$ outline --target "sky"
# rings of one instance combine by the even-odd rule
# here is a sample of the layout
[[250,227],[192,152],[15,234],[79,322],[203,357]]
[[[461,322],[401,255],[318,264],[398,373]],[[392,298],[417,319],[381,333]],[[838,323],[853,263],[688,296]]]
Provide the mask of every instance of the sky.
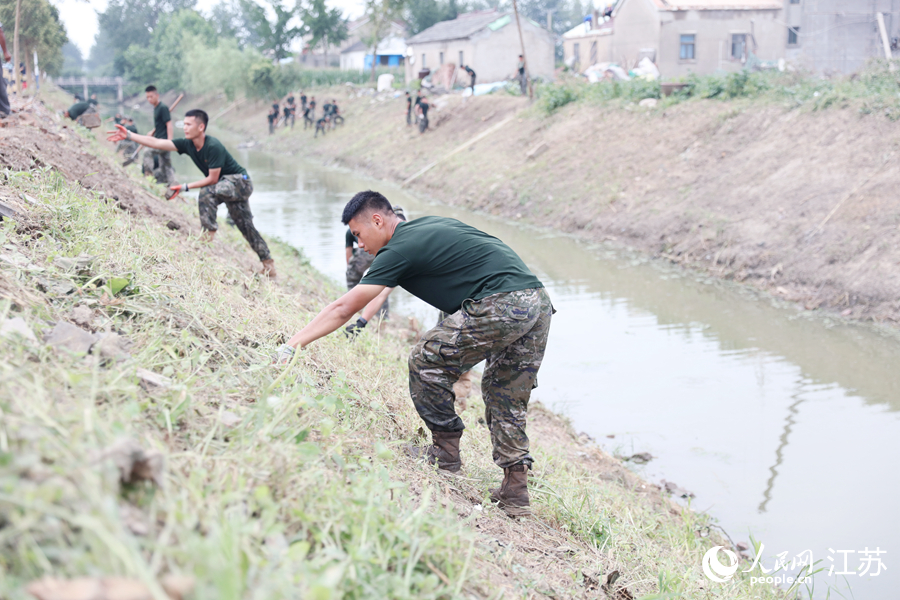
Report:
[[[96,12],[104,10],[108,0],[50,0],[59,9],[61,17],[66,27],[69,39],[80,49],[84,58],[88,56],[98,29],[98,25]],[[327,6],[340,8],[348,18],[354,18],[362,14],[364,6],[364,0],[326,0]],[[198,0],[197,5],[198,10],[206,13],[220,0]]]

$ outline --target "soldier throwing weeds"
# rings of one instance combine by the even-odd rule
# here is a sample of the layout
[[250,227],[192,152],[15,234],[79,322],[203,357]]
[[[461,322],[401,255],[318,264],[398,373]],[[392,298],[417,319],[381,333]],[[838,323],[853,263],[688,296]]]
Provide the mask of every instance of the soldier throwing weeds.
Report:
[[202,188],[199,197],[199,211],[201,223],[207,239],[211,241],[217,229],[216,216],[218,204],[226,203],[229,215],[262,262],[264,274],[274,278],[276,274],[274,263],[266,243],[254,226],[248,200],[253,190],[253,185],[245,169],[240,166],[216,138],[206,135],[208,116],[205,111],[194,109],[184,114],[184,139],[169,140],[134,134],[121,125],[116,125],[116,131],[112,132],[108,140],[114,142],[124,140],[133,141],[152,149],[188,155],[205,176],[201,181],[171,186],[173,197],[182,191],[194,188]]
[[393,212],[389,200],[375,191],[358,192],[344,208],[342,221],[349,226],[364,251],[377,255],[367,275],[352,289],[322,311],[279,350],[277,361],[287,360],[295,348],[303,347],[341,327],[387,287],[399,286],[449,315],[419,341],[409,357],[409,387],[414,406],[432,433],[432,446],[409,448],[410,453],[453,473],[461,468],[459,444],[465,426],[454,410],[453,385],[461,374],[486,359],[482,389],[493,448],[493,461],[505,470],[502,486],[490,495],[511,516],[530,515],[527,472],[532,463],[526,429],[527,406],[545,350],[553,308],[543,285],[508,246],[498,239],[451,218],[425,217],[404,223]]

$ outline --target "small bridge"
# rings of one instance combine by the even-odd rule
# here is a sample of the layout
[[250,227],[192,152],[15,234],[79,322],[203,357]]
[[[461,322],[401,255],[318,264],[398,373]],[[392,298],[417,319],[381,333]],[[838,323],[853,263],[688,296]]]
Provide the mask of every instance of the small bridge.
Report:
[[54,80],[55,84],[61,87],[72,87],[79,86],[83,88],[83,95],[86,100],[88,97],[88,89],[99,87],[116,87],[117,91],[117,101],[122,102],[124,97],[123,94],[123,87],[127,82],[121,77],[59,77]]

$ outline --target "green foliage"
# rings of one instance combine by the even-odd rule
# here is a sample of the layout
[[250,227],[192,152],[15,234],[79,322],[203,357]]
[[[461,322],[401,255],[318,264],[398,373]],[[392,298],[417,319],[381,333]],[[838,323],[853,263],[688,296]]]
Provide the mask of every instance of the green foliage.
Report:
[[695,99],[733,100],[744,99],[784,102],[791,107],[807,106],[812,110],[823,110],[833,107],[847,107],[851,101],[858,103],[860,114],[882,113],[891,120],[900,120],[900,70],[893,70],[886,60],[873,60],[858,76],[825,78],[804,73],[769,71],[741,71],[725,74],[701,75],[691,74],[684,79],[684,88],[667,97],[662,96],[660,82],[635,79],[628,81],[604,81],[592,85],[581,79],[570,79],[554,84],[542,84],[537,87],[542,109],[549,114],[562,106],[575,101],[594,103],[625,102],[637,102],[646,98],[657,98],[662,100],[665,106]]
[[548,114],[578,99],[578,92],[571,86],[552,86],[540,87],[539,100],[542,109]]
[[61,73],[64,76],[80,76],[84,74],[84,60],[79,48],[71,42],[67,42],[62,48],[64,63]]
[[[21,0],[19,33],[20,53],[19,60],[25,62],[30,75],[33,63],[30,59],[34,51],[38,53],[40,68],[48,74],[56,76],[62,72],[64,61],[62,50],[68,39],[65,28],[61,21],[58,10],[47,0]],[[16,1],[0,2],[0,22],[6,24],[7,43],[9,52],[13,53],[13,28],[15,21]]]
[[308,43],[309,49],[314,49],[321,43],[324,48],[338,45],[347,39],[348,35],[347,22],[338,8],[328,9],[324,0],[311,0],[303,5],[298,2],[298,14],[303,22],[302,32],[311,36]]
[[252,65],[263,60],[257,52],[249,49],[241,50],[235,38],[221,39],[216,47],[206,46],[196,39],[191,40],[191,47],[185,54],[183,80],[184,86],[187,91],[199,94],[215,90],[224,92],[229,100],[233,100],[240,94],[246,93],[249,88],[249,78]]
[[[373,50],[373,54],[379,43],[389,35],[392,24],[397,21],[402,20],[406,10],[407,0],[366,0],[365,7],[365,14],[369,21],[368,33],[361,39]],[[372,60],[371,81],[374,82],[376,77],[376,61]]]
[[[108,65],[110,74],[124,75],[127,67],[125,53],[131,46],[148,47],[159,22],[163,17],[182,10],[195,7],[196,0],[110,0],[105,10],[98,14],[99,30],[97,36],[98,44],[97,53],[92,49],[92,68],[101,69]],[[164,65],[169,69],[177,65]]]
[[406,20],[409,25],[409,35],[414,35],[430,27],[439,22],[456,18],[461,11],[459,0],[407,0],[406,7]]
[[295,17],[295,8],[285,8],[280,0],[268,0],[268,4],[275,15],[274,21],[270,21],[264,8],[252,0],[240,0],[240,5],[242,10],[246,28],[251,34],[251,42],[254,47],[262,49],[264,55],[268,55],[275,60],[280,60],[289,56],[289,47],[294,40],[302,34],[301,29],[297,27],[288,27],[289,22]]
[[263,61],[252,65],[250,69],[249,80],[251,89],[256,91],[256,95],[266,98],[273,98],[280,95],[276,90],[280,88],[281,79],[279,69],[272,62]]
[[125,72],[126,78],[134,84],[138,91],[150,83],[162,90],[181,88],[184,82],[184,57],[199,43],[208,46],[214,46],[216,42],[216,32],[206,19],[194,10],[184,9],[174,14],[162,16],[154,32],[148,45],[131,45],[124,54]]

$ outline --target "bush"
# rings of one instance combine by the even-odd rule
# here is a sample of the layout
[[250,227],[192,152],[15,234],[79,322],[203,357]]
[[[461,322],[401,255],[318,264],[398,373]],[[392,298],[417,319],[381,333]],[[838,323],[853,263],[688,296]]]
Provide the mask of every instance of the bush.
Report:
[[541,106],[545,112],[549,114],[566,105],[577,100],[579,96],[574,89],[568,86],[561,86],[552,85],[548,86],[539,86],[539,99]]

